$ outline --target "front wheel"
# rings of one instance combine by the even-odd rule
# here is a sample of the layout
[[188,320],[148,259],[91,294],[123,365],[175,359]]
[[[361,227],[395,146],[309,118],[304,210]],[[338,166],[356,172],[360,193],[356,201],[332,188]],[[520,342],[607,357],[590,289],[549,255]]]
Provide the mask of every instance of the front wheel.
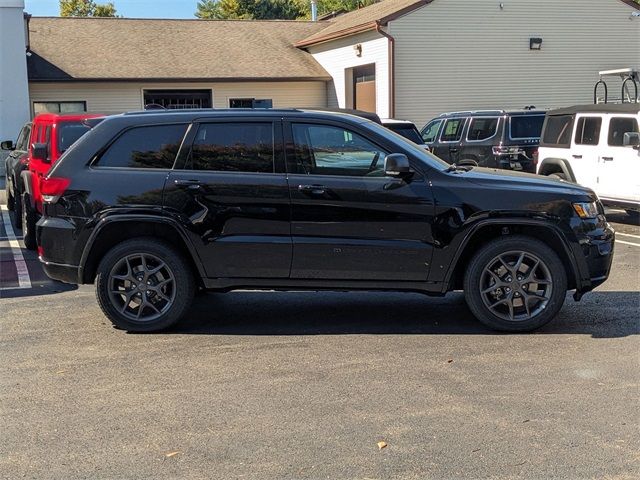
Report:
[[165,329],[177,323],[186,313],[192,303],[195,287],[194,274],[182,254],[167,244],[152,238],[137,238],[120,243],[111,249],[104,257],[99,265],[96,280],[96,292],[98,302],[105,315],[109,318],[115,327],[133,332],[150,332]]
[[464,281],[465,298],[470,309],[478,320],[493,329],[512,332],[529,331],[540,327],[552,320],[562,307],[566,295],[567,285],[567,277],[564,265],[556,253],[550,248],[539,240],[524,236],[506,236],[492,241],[480,249],[468,265]]
[[22,198],[21,221],[23,240],[27,249],[32,250],[36,250],[37,246],[35,232],[36,228],[37,216],[35,211],[31,206],[30,198],[28,194],[24,193]]

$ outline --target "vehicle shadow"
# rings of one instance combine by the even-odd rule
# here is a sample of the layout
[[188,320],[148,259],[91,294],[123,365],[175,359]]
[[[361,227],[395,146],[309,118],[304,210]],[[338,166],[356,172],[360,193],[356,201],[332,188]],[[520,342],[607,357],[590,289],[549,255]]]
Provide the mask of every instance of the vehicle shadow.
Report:
[[[453,293],[443,298],[410,293],[380,292],[234,292],[226,294],[206,294],[197,298],[187,319],[166,333],[224,335],[321,335],[388,334],[430,335],[435,334],[494,335],[501,334],[485,327],[476,320],[468,309],[460,292]],[[578,304],[569,296],[558,317],[534,334],[586,334],[596,338],[623,337],[640,333],[640,323],[637,313],[640,302],[640,292],[591,292]]]
[[4,289],[0,290],[0,299],[18,298],[36,296],[40,296],[56,294],[75,290],[79,289],[77,285],[68,284],[51,280],[46,280],[41,282],[32,282],[32,286],[29,288],[20,288]]

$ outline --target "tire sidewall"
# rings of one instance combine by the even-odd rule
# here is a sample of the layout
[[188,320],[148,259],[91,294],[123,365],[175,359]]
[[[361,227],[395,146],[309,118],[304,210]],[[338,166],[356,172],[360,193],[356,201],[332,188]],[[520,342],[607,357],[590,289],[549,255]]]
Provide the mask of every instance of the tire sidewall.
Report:
[[22,228],[22,199],[20,195],[16,195],[14,198],[14,211],[13,224],[15,228],[21,230]]
[[[116,328],[134,332],[151,332],[166,329],[179,321],[188,310],[193,300],[195,285],[193,272],[183,256],[168,244],[152,238],[139,238],[125,241],[115,246],[103,257],[97,271],[96,282],[96,294],[100,307]],[[155,320],[140,322],[133,321],[120,314],[111,301],[109,293],[109,275],[114,265],[122,258],[138,253],[145,253],[154,255],[165,262],[174,275],[176,292],[174,302],[168,310]]]
[[27,249],[31,250],[35,250],[37,247],[35,236],[35,213],[31,207],[30,198],[28,194],[24,192],[22,200],[21,223],[23,236],[23,240]]
[[[562,307],[566,296],[567,286],[567,277],[564,265],[556,253],[546,245],[535,238],[523,236],[506,236],[493,241],[481,248],[471,261],[468,266],[464,281],[464,291],[467,304],[478,320],[491,328],[504,331],[516,332],[533,330],[544,325],[553,319]],[[486,265],[499,254],[514,250],[518,250],[534,254],[543,262],[549,270],[553,284],[551,296],[545,309],[527,321],[511,321],[505,320],[493,314],[484,304],[480,290],[480,279]]]

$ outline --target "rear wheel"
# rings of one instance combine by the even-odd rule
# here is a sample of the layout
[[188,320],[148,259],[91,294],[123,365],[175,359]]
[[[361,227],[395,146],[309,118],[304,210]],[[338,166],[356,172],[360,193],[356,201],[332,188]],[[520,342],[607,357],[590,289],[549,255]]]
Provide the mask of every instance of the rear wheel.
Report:
[[35,234],[36,213],[31,206],[30,198],[28,194],[25,192],[22,199],[22,208],[21,223],[23,236],[23,240],[27,249],[32,250],[36,250],[37,246]]
[[536,239],[524,236],[506,236],[492,241],[479,250],[468,265],[464,281],[465,298],[469,307],[478,320],[494,329],[513,332],[533,330],[542,326],[554,318],[563,305],[567,288],[567,275],[563,264],[556,253],[545,244]]
[[111,320],[115,327],[134,332],[150,332],[165,329],[176,323],[186,314],[192,302],[195,286],[193,272],[181,253],[165,243],[151,238],[139,238],[122,242],[111,249],[100,262],[96,279],[96,291],[98,302],[105,315]]
[[567,179],[567,175],[561,172],[557,172],[555,173],[549,174],[548,176],[555,178],[561,179],[566,181]]

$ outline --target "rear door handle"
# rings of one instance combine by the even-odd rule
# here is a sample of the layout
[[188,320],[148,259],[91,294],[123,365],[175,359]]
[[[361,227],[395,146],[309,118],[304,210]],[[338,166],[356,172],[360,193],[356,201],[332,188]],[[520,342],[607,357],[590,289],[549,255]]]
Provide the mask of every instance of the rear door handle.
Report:
[[576,154],[572,155],[573,158],[580,159],[584,157],[581,155],[575,155]]
[[615,159],[612,157],[601,157],[603,161],[612,161]]
[[179,187],[186,187],[193,190],[198,189],[204,184],[201,181],[193,179],[174,179],[174,184]]
[[325,194],[327,189],[325,186],[321,185],[300,185],[299,184],[298,189],[300,192],[315,195],[323,195]]

